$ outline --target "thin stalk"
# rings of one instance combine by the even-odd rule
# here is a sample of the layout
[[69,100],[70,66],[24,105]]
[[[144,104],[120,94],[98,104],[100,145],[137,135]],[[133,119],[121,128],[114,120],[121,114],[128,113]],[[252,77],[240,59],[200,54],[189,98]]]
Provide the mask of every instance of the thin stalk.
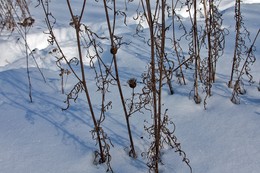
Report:
[[180,59],[180,55],[178,50],[177,45],[175,30],[175,9],[174,0],[172,0],[172,24],[173,30],[172,28],[173,42],[174,50],[175,50],[179,65],[180,71],[181,76],[183,81],[183,84],[186,85],[186,83],[183,72],[181,63]]
[[113,27],[112,25],[113,29],[111,27],[110,21],[107,8],[107,4],[106,0],[103,0],[106,17],[108,29],[109,29],[110,38],[111,46],[111,51],[113,58],[114,65],[115,71],[115,76],[117,83],[118,88],[122,106],[123,108],[124,113],[127,127],[129,139],[130,141],[130,147],[131,149],[129,153],[129,156],[136,158],[137,156],[134,146],[131,129],[130,122],[125,103],[125,101],[123,93],[119,76],[116,53],[117,53],[117,48],[113,40],[114,40],[114,36],[115,22],[116,18],[115,17],[116,3],[117,2],[113,1],[114,10]]
[[151,63],[150,61],[151,69],[151,80],[153,100],[153,104],[154,120],[154,130],[155,136],[154,138],[156,147],[155,162],[155,172],[158,173],[159,168],[158,165],[159,160],[158,153],[159,155],[159,150],[158,145],[159,147],[158,134],[159,136],[158,125],[159,127],[158,121],[159,117],[157,107],[157,92],[156,83],[156,79],[155,72],[156,74],[155,67],[155,48],[154,30],[153,26],[154,22],[152,17],[152,13],[151,9],[150,2],[149,0],[146,0],[147,18],[149,20],[147,20],[149,27],[150,31],[151,47]]
[[54,42],[61,54],[63,59],[64,59],[66,63],[69,67],[71,71],[78,80],[79,81],[81,81],[80,77],[77,74],[74,70],[69,62],[69,61],[66,57],[61,48],[58,41],[55,36],[53,30],[49,17],[50,14],[48,6],[48,3],[46,8],[43,1],[43,0],[40,1],[44,12],[46,18],[45,19],[46,24],[48,29],[50,33],[49,33]]
[[[247,57],[238,76],[238,78],[235,82],[233,89],[231,100],[234,104],[238,104],[239,102],[239,100],[236,100],[236,96],[238,96],[238,93],[241,92],[240,89],[240,84],[243,73],[244,75],[244,70],[245,70],[248,63],[248,59],[250,58],[250,54],[252,54],[254,45],[258,36],[260,32],[260,29],[259,29],[255,37],[253,42],[250,47],[247,53]],[[258,87],[258,91],[260,88],[260,87]],[[260,85],[260,80],[259,83]]]
[[260,29],[259,29],[255,37],[253,42],[250,47],[247,53],[247,57],[244,64],[243,63],[242,69],[241,69],[239,74],[238,77],[237,81],[240,81],[242,76],[244,73],[245,72],[243,72],[246,67],[246,65],[248,61],[248,60],[250,57],[250,53],[252,53],[254,45],[258,36],[260,32]]
[[161,26],[161,46],[159,62],[159,80],[158,99],[158,114],[155,121],[157,121],[157,129],[155,129],[155,137],[156,155],[156,165],[155,172],[158,173],[159,171],[159,166],[158,166],[160,158],[160,149],[161,131],[161,117],[162,93],[162,88],[163,70],[163,62],[165,51],[165,0],[161,0],[161,19],[162,17]]
[[212,68],[212,50],[211,39],[211,35],[212,29],[211,31],[212,19],[212,10],[211,3],[214,3],[210,0],[209,1],[209,13],[207,10],[207,4],[206,0],[203,0],[204,13],[205,17],[206,31],[207,38],[208,50],[208,75],[206,83],[207,91],[207,96],[209,95],[210,97],[211,93],[211,88],[210,86],[212,82],[212,73],[213,75]]
[[200,67],[200,63],[199,52],[198,45],[199,47],[198,40],[197,23],[197,4],[196,0],[193,0],[194,12],[193,19],[194,17],[193,26],[193,45],[194,53],[193,51],[195,58],[195,71],[194,88],[194,99],[197,104],[201,102],[200,101],[198,91],[198,79]]
[[[75,18],[69,0],[67,0],[67,4],[69,8],[69,9],[73,22],[75,26],[76,37],[77,41],[77,45],[79,56],[81,71],[81,75],[82,79],[81,81],[83,85],[88,104],[92,118],[94,124],[95,130],[95,131],[97,134],[99,148],[100,152],[101,162],[105,162],[106,159],[103,152],[102,143],[101,141],[99,127],[96,119],[95,116],[91,100],[89,93],[88,88],[86,84],[86,79],[85,75],[83,59],[81,47],[80,42],[80,33],[79,35],[80,29],[80,24],[82,17],[81,15],[78,20]],[[84,0],[83,4],[85,7],[86,0]],[[82,7],[82,11],[81,14],[82,16],[83,12],[84,7]]]
[[26,64],[27,74],[28,82],[29,92],[29,96],[30,102],[33,102],[32,97],[32,89],[31,80],[29,68],[29,57],[28,50],[27,46],[28,48],[27,41],[27,30],[25,26],[24,28],[24,35],[25,43],[26,59]]
[[233,59],[231,74],[230,80],[227,87],[232,88],[233,76],[235,71],[235,67],[237,63],[238,59],[237,61],[237,48],[239,44],[239,39],[241,24],[241,17],[240,4],[240,0],[236,0],[235,7],[235,13],[236,17],[235,15],[236,21],[236,34],[235,45]]

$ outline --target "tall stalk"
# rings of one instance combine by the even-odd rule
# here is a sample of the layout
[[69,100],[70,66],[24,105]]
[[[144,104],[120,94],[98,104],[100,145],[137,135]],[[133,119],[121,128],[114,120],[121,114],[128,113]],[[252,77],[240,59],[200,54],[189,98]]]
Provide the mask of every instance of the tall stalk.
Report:
[[93,122],[94,123],[95,131],[97,135],[97,137],[100,153],[100,162],[102,163],[106,161],[106,160],[103,149],[102,144],[100,131],[100,127],[98,125],[93,108],[87,85],[86,83],[86,79],[84,67],[82,52],[81,48],[80,37],[80,32],[81,20],[83,16],[83,13],[85,8],[86,0],[83,1],[83,3],[80,16],[78,17],[75,16],[73,12],[71,7],[70,0],[67,0],[67,3],[70,13],[72,19],[74,24],[76,36],[77,44],[79,58],[81,71],[81,81],[84,91],[86,97],[88,102],[88,104]]
[[[161,149],[166,145],[171,148],[175,148],[178,153],[183,156],[183,160],[190,168],[188,159],[177,143],[177,139],[174,133],[174,123],[172,122],[167,114],[167,108],[163,114],[162,110],[163,106],[162,93],[163,81],[165,78],[166,69],[164,65],[165,62],[168,62],[166,53],[165,52],[166,44],[165,46],[166,36],[166,4],[166,0],[160,0],[156,1],[156,4],[152,4],[149,0],[141,0],[142,12],[142,17],[145,17],[147,23],[149,27],[149,35],[150,57],[148,71],[142,75],[143,83],[145,84],[140,95],[141,104],[149,104],[150,106],[149,111],[151,112],[152,124],[147,125],[145,124],[144,128],[152,138],[150,146],[146,154],[148,160],[147,164],[150,172],[159,173],[159,167],[160,163],[163,163],[162,158],[162,154]],[[182,64],[180,64],[179,67],[175,68],[172,72],[176,71]],[[173,124],[173,130],[168,126]],[[154,5],[154,11],[150,6]],[[146,102],[142,103],[144,99]]]
[[233,61],[232,66],[230,79],[228,85],[229,88],[232,88],[233,86],[232,82],[233,84],[234,73],[237,72],[238,67],[241,60],[241,53],[238,47],[240,47],[240,40],[239,40],[241,32],[240,30],[241,28],[241,24],[242,20],[241,11],[240,0],[236,0],[235,5],[235,16],[236,24],[235,29],[236,31],[235,44],[233,57]]
[[118,68],[117,61],[117,57],[116,55],[119,47],[118,46],[120,45],[116,45],[115,40],[114,42],[115,37],[114,32],[115,28],[116,16],[116,1],[113,1],[113,9],[114,15],[113,13],[113,18],[112,27],[111,25],[109,16],[108,12],[108,8],[106,0],[103,0],[104,8],[106,16],[107,24],[109,32],[111,48],[110,51],[111,55],[112,53],[114,65],[115,71],[115,77],[117,84],[118,89],[124,113],[127,127],[129,139],[130,141],[130,147],[129,156],[136,158],[137,156],[134,145],[130,123],[130,117],[128,113],[126,108],[125,101],[121,85]]
[[29,65],[29,55],[28,50],[27,46],[28,48],[27,39],[27,27],[24,27],[24,34],[25,42],[26,58],[26,67],[28,82],[29,92],[29,96],[30,102],[33,102],[32,97],[32,87],[30,74]]
[[[177,57],[180,71],[180,76],[182,79],[184,85],[186,85],[186,83],[182,68],[181,56],[182,50],[182,49],[179,44],[176,38],[176,34],[175,32],[176,28],[175,23],[175,17],[179,18],[178,19],[178,20],[182,20],[176,15],[175,9],[176,11],[175,7],[174,0],[172,0],[172,26],[173,30],[172,28],[173,44],[174,50]],[[182,23],[181,24],[181,28],[183,28],[184,30],[184,27]],[[186,30],[185,30],[185,34],[186,34]],[[178,0],[176,3],[177,4]],[[180,26],[179,27],[180,29]]]
[[235,82],[233,89],[231,100],[234,104],[238,104],[240,103],[239,96],[237,95],[245,93],[242,90],[241,84],[242,82],[242,78],[243,74],[246,74],[249,78],[249,82],[254,82],[252,81],[253,77],[249,72],[250,71],[249,64],[253,64],[256,60],[256,58],[254,54],[253,55],[254,49],[254,47],[256,40],[258,37],[260,33],[260,29],[259,29],[249,49],[247,53],[247,56],[243,65],[238,76],[237,80]]
[[150,157],[151,163],[148,164],[149,168],[155,172],[156,173],[158,173],[159,169],[159,144],[160,140],[159,137],[160,133],[159,128],[160,121],[159,120],[160,115],[158,113],[157,93],[156,82],[156,74],[155,70],[156,66],[155,59],[155,48],[154,27],[154,21],[152,13],[150,1],[149,0],[145,0],[145,3],[141,0],[144,12],[145,10],[145,15],[147,22],[149,26],[150,40],[150,49],[151,57],[150,61],[151,77],[150,79],[151,83],[150,89],[152,93],[152,100],[151,100],[153,108],[153,129],[154,141],[150,149],[151,156]]
[[[208,48],[207,53],[208,51],[207,63],[208,73],[206,78],[207,96],[210,96],[211,94],[211,84],[213,81],[213,63],[212,46],[211,42],[212,24],[212,10],[213,0],[210,0],[208,1],[209,5],[207,5],[207,1],[205,0],[203,0],[204,13],[205,19],[206,30],[207,40],[207,44]],[[208,6],[208,10],[207,8]]]
[[26,66],[26,70],[28,82],[28,89],[29,101],[33,103],[32,94],[32,87],[30,71],[29,66],[29,58],[31,55],[34,61],[34,62],[44,81],[45,82],[47,81],[46,80],[34,56],[31,49],[28,44],[27,36],[29,32],[35,21],[31,16],[28,6],[27,2],[24,0],[16,0],[12,1],[8,0],[9,1],[0,1],[0,18],[3,25],[3,30],[5,26],[6,28],[7,29],[12,31],[16,30],[21,38],[20,40],[22,40],[25,47]]
[[[198,82],[200,74],[200,59],[199,46],[199,42],[197,24],[197,1],[195,0],[193,0],[191,4],[187,4],[188,6],[188,10],[190,15],[190,19],[192,24],[192,34],[191,32],[192,37],[192,41],[190,45],[190,55],[194,58],[195,64],[194,81],[194,94],[193,98],[195,102],[195,103],[199,104],[201,101],[198,90]],[[191,15],[191,5],[193,5],[194,12]]]
[[[159,171],[159,166],[158,166],[160,159],[161,133],[161,117],[162,111],[161,113],[162,107],[162,88],[164,64],[163,65],[165,54],[165,41],[166,37],[165,30],[165,7],[166,3],[165,0],[161,0],[161,48],[159,56],[159,81],[158,96],[154,95],[155,99],[157,96],[158,102],[158,113],[156,112],[154,113],[158,115],[154,117],[155,119],[155,123],[157,120],[157,128],[155,128],[155,137],[156,155],[155,154],[156,159],[155,172],[158,173]],[[156,87],[155,89],[157,90]]]

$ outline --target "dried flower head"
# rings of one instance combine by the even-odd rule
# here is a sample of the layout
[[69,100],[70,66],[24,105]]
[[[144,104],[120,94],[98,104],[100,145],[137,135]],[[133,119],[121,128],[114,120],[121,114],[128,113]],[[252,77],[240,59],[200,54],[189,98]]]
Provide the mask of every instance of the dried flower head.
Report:
[[117,48],[116,47],[112,47],[110,50],[110,53],[114,55],[117,53]]
[[127,83],[129,84],[130,88],[135,88],[137,84],[136,81],[136,79],[134,78],[132,78],[128,80]]

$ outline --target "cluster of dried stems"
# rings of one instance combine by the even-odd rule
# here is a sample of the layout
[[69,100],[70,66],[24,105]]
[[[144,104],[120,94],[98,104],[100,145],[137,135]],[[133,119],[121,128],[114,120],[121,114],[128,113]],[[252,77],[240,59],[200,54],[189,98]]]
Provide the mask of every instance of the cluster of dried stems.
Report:
[[1,0],[0,3],[0,15],[1,25],[0,23],[1,31],[4,29],[13,30],[17,25],[17,18],[20,19],[24,19],[31,15],[27,4],[29,3],[25,0]]
[[146,72],[142,74],[142,81],[143,87],[142,92],[138,94],[140,99],[138,108],[143,107],[151,113],[151,122],[147,120],[144,127],[151,141],[148,151],[147,151],[142,154],[148,159],[147,165],[149,169],[149,172],[154,172],[158,173],[160,164],[163,163],[161,149],[169,147],[175,149],[183,158],[183,162],[185,162],[192,172],[191,167],[185,153],[181,149],[176,137],[174,134],[175,127],[174,123],[170,119],[167,110],[163,111],[162,89],[165,84],[168,86],[170,94],[175,94],[172,85],[172,79],[173,73],[179,69],[179,81],[185,83],[184,75],[182,71],[183,53],[174,31],[175,27],[173,29],[173,39],[171,39],[173,47],[178,59],[179,65],[178,67],[174,69],[173,59],[170,59],[166,50],[166,41],[168,38],[166,34],[170,27],[166,22],[166,16],[172,14],[172,25],[174,26],[175,18],[177,18],[181,26],[183,26],[179,17],[175,13],[174,2],[172,2],[172,7],[168,6],[165,0],[156,1],[156,4],[152,4],[149,0],[141,0],[137,18],[134,19],[140,21],[136,31],[139,32],[143,21],[149,25],[149,33],[148,44],[150,47],[150,61]]
[[38,69],[41,74],[44,81],[46,82],[45,78],[40,68],[39,67],[32,50],[29,46],[27,40],[27,36],[29,32],[35,21],[31,16],[28,6],[29,1],[23,0],[1,0],[0,3],[0,21],[1,19],[0,27],[1,29],[0,34],[5,30],[11,31],[11,33],[16,29],[20,37],[17,41],[24,45],[25,55],[26,59],[28,84],[28,93],[30,102],[32,102],[33,101],[32,96],[32,86],[29,68],[29,57],[32,57]]
[[[139,6],[137,10],[137,16],[133,19],[139,22],[134,33],[146,41],[150,48],[150,59],[146,70],[141,76],[141,83],[134,78],[128,79],[128,84],[132,91],[131,98],[126,98],[121,83],[118,64],[118,51],[123,44],[123,36],[120,36],[115,32],[118,14],[126,20],[127,16],[126,11],[122,11],[117,8],[117,0],[100,0],[97,4],[102,2],[109,35],[102,37],[82,21],[86,10],[86,0],[82,1],[80,13],[76,14],[70,0],[66,0],[68,11],[71,17],[70,26],[74,28],[78,57],[67,57],[54,34],[54,28],[57,21],[50,10],[51,1],[47,0],[38,0],[39,5],[44,12],[46,25],[48,29],[48,42],[55,47],[50,53],[56,58],[56,63],[60,70],[61,88],[62,93],[67,95],[65,110],[69,108],[71,101],[76,101],[82,92],[86,98],[87,103],[93,123],[92,136],[99,148],[95,152],[94,164],[106,163],[108,172],[112,172],[110,148],[114,146],[102,127],[106,117],[106,112],[112,108],[112,101],[106,99],[110,87],[116,85],[124,116],[130,144],[129,157],[137,158],[130,122],[130,117],[135,113],[149,112],[152,118],[145,120],[144,128],[151,140],[148,150],[141,154],[146,157],[149,171],[158,173],[160,164],[163,163],[161,149],[166,148],[173,148],[181,157],[192,173],[190,164],[175,135],[175,125],[169,117],[167,110],[163,106],[162,90],[165,85],[169,88],[169,93],[174,95],[174,89],[172,83],[174,76],[180,85],[186,85],[185,70],[192,69],[194,73],[193,98],[196,104],[201,104],[200,85],[205,93],[204,104],[205,109],[207,98],[212,95],[212,85],[216,81],[217,61],[223,54],[225,47],[225,36],[229,32],[222,27],[223,18],[217,7],[219,0],[188,0],[184,2],[179,0],[159,0],[155,1],[139,0]],[[233,61],[230,80],[228,86],[233,88],[231,102],[239,103],[238,95],[244,93],[242,77],[246,75],[249,79],[249,82],[253,82],[253,77],[250,73],[250,65],[255,62],[254,45],[260,31],[256,35],[249,49],[246,44],[249,39],[249,32],[244,25],[241,13],[240,0],[236,0],[235,8],[236,36]],[[0,0],[0,11],[1,29],[17,30],[21,37],[26,51],[27,72],[29,87],[29,98],[32,103],[31,83],[28,59],[30,55],[35,60],[33,53],[27,43],[27,35],[34,22],[30,14],[27,0]],[[83,51],[87,53],[86,57],[90,59],[90,68],[94,71],[97,90],[100,94],[100,111],[94,111],[91,95],[88,89],[87,73],[83,62],[84,58]],[[183,23],[183,18],[176,13],[177,7],[186,8],[189,15],[191,26],[189,30]],[[103,40],[110,41],[111,63],[105,63],[101,57],[104,51]],[[72,75],[78,80],[68,93],[64,91],[64,79]],[[148,24],[148,38],[140,33],[144,31],[143,23]],[[204,16],[204,24],[198,22],[197,18],[200,13]],[[187,42],[189,46],[188,50],[183,50],[182,41]],[[79,75],[74,69],[74,65],[81,66]],[[141,84],[140,91],[136,90],[137,83]],[[203,9],[198,9],[198,4],[203,5]],[[167,47],[172,47],[171,52],[167,52]],[[246,57],[242,66],[241,65],[244,55]],[[188,57],[185,57],[184,52],[188,52]],[[176,29],[181,34],[176,34]],[[133,1],[129,0],[126,4]]]
[[[254,53],[254,49],[255,49],[254,45],[259,33],[260,29],[258,31],[250,47],[249,48],[246,44],[250,39],[250,33],[247,29],[244,23],[243,16],[241,10],[241,2],[242,1],[238,0],[235,3],[235,11],[236,31],[235,48],[234,50],[233,61],[230,80],[228,84],[228,87],[233,89],[231,100],[234,104],[239,104],[240,102],[239,95],[241,94],[245,94],[246,90],[244,89],[242,77],[246,75],[249,79],[249,83],[253,83],[253,77],[250,73],[251,70],[250,67],[256,60]],[[239,69],[244,58],[245,56],[246,58],[243,64],[241,69],[239,71]],[[236,74],[236,80],[235,78],[234,74],[235,76]],[[234,82],[235,80],[234,85],[233,84],[233,80]]]

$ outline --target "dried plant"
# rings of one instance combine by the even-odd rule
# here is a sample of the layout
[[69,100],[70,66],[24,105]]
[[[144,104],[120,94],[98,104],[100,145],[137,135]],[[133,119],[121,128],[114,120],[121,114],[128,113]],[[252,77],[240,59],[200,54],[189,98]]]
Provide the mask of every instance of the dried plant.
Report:
[[227,32],[222,26],[223,18],[222,20],[222,15],[218,10],[218,9],[215,4],[217,0],[210,0],[208,1],[204,0],[202,1],[205,21],[205,27],[204,32],[201,39],[202,41],[201,45],[205,48],[207,52],[207,56],[202,60],[201,65],[201,73],[202,83],[204,84],[205,88],[206,95],[204,99],[204,107],[206,110],[206,101],[208,97],[212,95],[212,93],[211,89],[212,85],[215,81],[216,67],[217,61],[223,54],[225,46],[225,36]]
[[[194,93],[193,98],[196,104],[197,102],[197,104],[201,103],[201,98],[199,94],[199,88],[198,90],[199,84],[199,78],[201,77],[200,64],[200,53],[199,34],[197,22],[197,2],[198,1],[194,0],[193,1],[187,0],[186,3],[188,10],[192,27],[186,38],[192,41],[189,44],[189,54],[193,61],[195,61],[194,67],[195,65],[194,74],[194,84],[193,91]],[[193,6],[193,14],[191,10]]]
[[[62,73],[63,69],[60,62],[65,61],[69,68],[69,71],[79,80],[67,95],[67,100],[65,101],[67,104],[67,108],[63,109],[65,110],[69,108],[71,100],[76,101],[80,93],[84,93],[89,107],[91,116],[94,126],[91,132],[93,140],[95,140],[100,150],[95,151],[95,156],[94,163],[106,163],[107,167],[107,171],[113,172],[110,164],[111,160],[111,156],[109,152],[110,150],[110,146],[113,146],[109,138],[103,129],[101,123],[104,121],[105,117],[104,113],[111,103],[110,102],[105,106],[105,93],[106,89],[104,86],[105,83],[103,83],[102,93],[102,104],[101,113],[99,118],[96,117],[93,107],[90,95],[88,89],[85,70],[83,62],[83,57],[81,45],[82,41],[81,40],[81,35],[82,33],[81,26],[85,26],[81,22],[83,15],[85,9],[86,1],[84,0],[82,4],[82,8],[79,16],[74,14],[71,4],[69,0],[66,1],[68,6],[71,17],[72,18],[70,24],[74,28],[76,36],[76,42],[78,50],[78,58],[74,57],[69,60],[65,55],[58,42],[54,34],[53,30],[56,20],[49,10],[49,2],[41,0],[39,1],[44,11],[45,15],[45,19],[49,32],[48,31],[49,38],[48,40],[50,44],[55,44],[60,54],[57,58],[57,63],[60,68]],[[72,65],[75,62],[80,65],[80,69],[81,75],[78,75],[74,70]],[[94,39],[91,36],[92,32],[84,27],[86,32],[90,39]],[[97,45],[92,42],[92,44],[96,49]]]
[[[167,110],[162,114],[162,107],[163,103],[162,96],[162,88],[164,85],[165,78],[167,84],[170,78],[169,74],[169,70],[172,74],[173,65],[171,70],[166,69],[165,63],[170,63],[165,50],[166,36],[166,32],[168,28],[166,24],[166,18],[167,8],[165,0],[160,1],[156,1],[156,4],[152,4],[147,0],[141,0],[141,2],[142,12],[138,12],[142,17],[139,17],[139,19],[145,18],[147,23],[149,27],[149,35],[150,33],[148,44],[150,47],[150,60],[147,71],[142,76],[142,82],[144,85],[142,91],[139,95],[140,100],[137,105],[142,105],[145,109],[151,113],[152,123],[146,120],[146,124],[144,127],[148,134],[150,139],[152,140],[148,151],[142,154],[148,159],[147,165],[149,168],[149,172],[159,172],[159,164],[162,163],[161,156],[161,150],[165,145],[170,146],[173,148],[178,148],[174,133],[173,135],[174,130],[169,130],[172,128],[167,125],[172,124],[169,119],[167,114]],[[189,167],[189,161],[185,158],[186,162]],[[153,8],[156,10],[152,10],[152,5],[154,5]],[[171,92],[171,86],[169,86],[170,90]]]
[[29,55],[28,48],[27,35],[31,27],[34,22],[34,19],[30,17],[26,18],[21,22],[17,24],[21,25],[19,26],[21,27],[17,27],[20,32],[21,35],[24,41],[25,48],[26,54],[26,65],[28,82],[29,90],[29,96],[30,102],[33,102],[32,97],[32,87],[30,74],[29,67]]
[[[191,173],[192,173],[192,170],[189,159],[187,157],[185,152],[181,149],[181,145],[178,141],[177,138],[174,133],[175,133],[175,124],[172,122],[167,114],[167,110],[165,110],[161,124],[161,139],[158,144],[161,150],[162,149],[163,149],[166,145],[175,150],[176,154],[177,152],[181,158],[182,156],[182,160],[189,168]],[[163,162],[161,159],[162,153],[159,154],[159,158],[157,157],[156,152],[156,145],[157,145],[154,140],[151,144],[149,149],[147,153],[143,153],[143,156],[146,156],[148,159],[147,167],[148,165],[150,172],[158,172],[160,171],[156,168],[157,162],[163,164]],[[154,134],[154,125],[150,125],[146,126],[145,124],[145,129],[148,133],[149,134],[149,138],[151,138],[156,135]]]
[[28,93],[30,102],[32,102],[33,101],[32,96],[32,85],[30,72],[29,67],[29,59],[31,56],[33,60],[44,81],[45,82],[46,82],[45,78],[35,58],[33,50],[29,47],[28,42],[27,36],[35,21],[35,20],[31,15],[29,10],[27,1],[25,0],[9,0],[5,1],[1,0],[0,3],[0,17],[1,23],[0,25],[1,31],[5,30],[5,29],[12,32],[10,33],[17,32],[15,33],[19,35],[19,37],[16,42],[20,42],[24,46],[26,61],[26,70],[28,81]]
[[[94,164],[106,163],[108,172],[113,172],[111,165],[112,157],[109,150],[113,145],[109,137],[105,132],[102,123],[106,120],[107,113],[112,107],[112,101],[106,99],[112,85],[117,87],[119,96],[126,122],[126,126],[130,143],[129,156],[136,158],[137,156],[132,135],[130,117],[136,113],[149,114],[151,118],[144,121],[144,128],[150,141],[149,148],[141,154],[147,159],[147,165],[150,172],[158,173],[160,166],[163,162],[161,149],[171,148],[181,156],[184,163],[192,170],[190,163],[175,135],[175,125],[168,114],[168,110],[163,107],[164,103],[162,94],[164,85],[168,86],[170,95],[174,93],[172,82],[173,74],[176,73],[177,81],[181,84],[186,84],[184,66],[188,69],[193,69],[194,76],[193,89],[193,98],[196,104],[202,103],[198,87],[202,85],[206,95],[204,99],[204,107],[206,108],[207,98],[212,95],[211,87],[215,81],[217,61],[223,54],[225,47],[225,37],[227,30],[222,27],[222,16],[216,5],[219,0],[188,0],[184,2],[179,0],[172,0],[169,6],[166,0],[158,0],[153,3],[148,0],[140,0],[135,19],[138,23],[136,27],[135,34],[144,40],[150,48],[150,58],[145,72],[141,75],[141,79],[131,78],[127,81],[128,87],[132,92],[129,98],[125,98],[120,78],[118,63],[118,53],[123,43],[123,36],[117,35],[116,30],[119,15],[126,26],[127,13],[117,8],[117,1],[106,0],[100,1],[103,5],[105,17],[107,23],[108,35],[103,37],[81,21],[86,7],[86,0],[82,1],[82,5],[79,14],[75,14],[70,0],[66,0],[67,5],[71,19],[68,23],[75,30],[77,53],[77,57],[67,57],[53,31],[56,23],[56,18],[52,14],[49,7],[51,1],[45,0],[38,0],[44,12],[46,25],[49,31],[45,32],[49,37],[47,41],[55,47],[49,52],[55,57],[61,80],[61,92],[66,94],[66,106],[63,110],[68,110],[72,102],[76,102],[81,94],[85,95],[93,124],[91,135],[99,149],[94,152]],[[250,48],[245,45],[249,39],[249,32],[244,25],[240,7],[240,0],[236,0],[235,8],[236,34],[233,62],[229,87],[233,87],[233,91],[231,101],[236,104],[240,103],[239,96],[245,93],[243,77],[248,77],[249,83],[253,83],[253,77],[250,71],[250,65],[254,63],[256,59],[253,53],[255,49],[254,45],[260,31],[259,30]],[[1,29],[8,29],[12,31],[16,28],[21,35],[26,50],[27,72],[29,84],[29,97],[32,102],[31,83],[28,59],[31,55],[35,61],[34,54],[29,47],[27,41],[27,35],[35,21],[30,15],[26,0],[6,1],[0,0],[0,9]],[[94,74],[93,79],[96,83],[96,92],[100,93],[100,107],[99,111],[94,110],[91,97],[88,89],[86,69],[83,62],[83,51],[87,52],[86,58],[90,59],[90,68]],[[188,32],[176,10],[177,6],[186,7],[190,17],[191,27]],[[107,64],[102,58],[102,54],[106,49],[101,42],[110,40],[109,50],[111,54],[111,61]],[[69,91],[65,88],[67,79],[70,74],[78,80]],[[203,6],[204,24],[198,23],[197,17],[199,12],[198,3]],[[189,41],[188,50],[183,49],[181,41]],[[79,74],[74,70],[74,66],[80,66]],[[125,0],[125,10],[130,3]],[[148,30],[143,27],[143,23],[148,24]],[[186,50],[189,54],[188,59],[184,56]],[[177,36],[177,29],[181,30],[181,34]],[[243,56],[247,56],[242,67]],[[206,51],[206,55],[202,57],[202,51]],[[260,80],[258,89],[260,92]]]
[[[177,71],[176,69],[176,75],[180,84],[182,84],[186,85],[186,83],[184,75],[182,68],[183,65],[182,64],[185,60],[185,58],[183,50],[180,44],[180,42],[182,39],[187,33],[186,29],[183,23],[181,18],[176,12],[176,7],[180,2],[182,7],[184,6],[183,3],[178,0],[174,1],[175,0],[172,0],[171,12],[172,18],[172,40],[173,44],[174,54],[177,58],[179,66],[179,70]],[[181,30],[184,32],[179,38],[177,38],[176,33],[176,29]]]
[[245,90],[243,86],[243,82],[242,78],[244,74],[248,77],[249,81],[249,83],[253,83],[253,77],[250,73],[250,68],[249,66],[253,64],[256,60],[256,58],[254,54],[255,47],[254,45],[258,36],[260,32],[260,29],[259,29],[249,49],[247,53],[247,56],[243,65],[238,76],[238,79],[237,79],[233,88],[233,90],[231,100],[234,104],[238,104],[240,103],[239,94],[245,94],[246,91]]
[[103,0],[103,3],[106,17],[107,25],[109,33],[110,43],[111,48],[110,49],[110,53],[112,54],[114,66],[115,74],[115,78],[117,85],[124,113],[127,127],[130,144],[130,147],[129,156],[136,158],[137,156],[134,145],[130,123],[130,117],[126,107],[124,95],[122,90],[121,83],[119,75],[118,67],[117,62],[117,52],[120,47],[122,43],[122,37],[117,36],[115,35],[116,19],[116,15],[119,14],[124,16],[126,18],[125,13],[122,12],[116,8],[116,1],[112,1],[112,8],[111,8],[113,13],[112,16],[112,25],[110,22],[110,16],[108,11],[110,8],[108,5],[106,0]]
[[[106,163],[108,171],[112,171],[113,172],[111,167],[110,164],[111,158],[109,153],[110,147],[109,143],[109,139],[106,134],[103,130],[101,126],[101,121],[98,121],[95,115],[92,104],[86,81],[86,76],[84,68],[83,57],[81,45],[80,35],[81,29],[80,30],[81,24],[81,22],[85,8],[86,2],[86,0],[84,0],[82,4],[82,8],[79,16],[76,16],[73,11],[70,2],[70,0],[67,0],[67,6],[68,4],[70,14],[72,19],[71,18],[75,30],[77,41],[77,45],[79,57],[80,66],[81,70],[81,81],[88,103],[91,115],[94,125],[94,130],[93,128],[92,133],[93,139],[95,139],[96,140],[100,150],[95,152],[99,154],[94,155],[98,157],[99,163]],[[102,120],[103,116],[99,119]]]
[[[83,25],[84,26],[84,30],[85,36],[82,32],[81,36],[82,40],[84,40],[85,45],[84,46],[88,53],[86,57],[90,59],[90,66],[95,72],[95,77],[97,89],[98,90],[96,91],[101,93],[101,104],[100,113],[99,117],[97,121],[98,125],[101,129],[100,130],[102,138],[104,138],[103,145],[103,151],[105,155],[106,160],[105,162],[107,165],[107,171],[113,172],[112,168],[110,164],[112,158],[109,151],[111,146],[113,146],[113,145],[110,139],[101,127],[101,122],[102,124],[105,120],[106,116],[106,112],[110,109],[112,109],[112,101],[106,101],[106,95],[109,91],[109,86],[110,84],[114,85],[115,78],[111,71],[112,65],[112,61],[109,66],[104,63],[100,55],[102,52],[103,54],[103,49],[100,44],[99,40],[107,39],[108,38],[98,36],[98,34],[92,31],[91,31],[90,27]],[[94,164],[101,163],[100,160],[98,162],[98,158],[102,158],[99,152],[95,152],[95,157]],[[93,130],[92,133],[92,137],[98,142],[96,134]],[[92,50],[92,53],[90,53],[90,50]],[[85,39],[88,38],[88,41]],[[96,63],[93,62],[96,61]]]
[[[17,19],[21,21],[26,22],[26,18],[29,19],[27,22],[31,22],[32,20],[28,6],[28,2],[25,0],[0,0],[0,19],[1,21],[0,26],[1,30],[6,29],[12,31],[17,27]],[[29,26],[28,23],[24,23],[27,27]],[[33,23],[32,21],[31,25]]]
[[[233,103],[238,104],[240,103],[239,94],[245,94],[246,90],[244,89],[243,84],[242,78],[244,73],[249,79],[249,83],[253,83],[253,77],[250,73],[250,69],[249,65],[254,63],[256,59],[253,53],[254,51],[254,45],[259,33],[259,29],[252,44],[249,49],[246,44],[248,40],[249,42],[250,40],[250,33],[245,26],[241,10],[241,1],[237,0],[235,4],[235,9],[236,31],[235,46],[234,51],[233,62],[231,72],[231,76],[230,80],[228,84],[228,87],[232,88],[233,87],[233,90],[231,100]],[[240,70],[239,69],[240,66],[242,61],[244,56],[246,56],[245,62]],[[234,86],[233,85],[234,75],[236,74],[237,76]]]
[[241,10],[241,2],[240,0],[236,0],[235,5],[235,16],[234,16],[236,23],[236,28],[235,26],[236,32],[235,43],[233,59],[233,63],[232,66],[230,79],[228,85],[229,88],[232,88],[233,86],[234,75],[236,74],[237,76],[239,73],[239,67],[241,62],[243,58],[244,55],[245,57],[248,51],[248,47],[246,45],[246,41],[248,40],[250,41],[249,35],[250,37],[250,32],[247,30],[245,25],[244,22]]

